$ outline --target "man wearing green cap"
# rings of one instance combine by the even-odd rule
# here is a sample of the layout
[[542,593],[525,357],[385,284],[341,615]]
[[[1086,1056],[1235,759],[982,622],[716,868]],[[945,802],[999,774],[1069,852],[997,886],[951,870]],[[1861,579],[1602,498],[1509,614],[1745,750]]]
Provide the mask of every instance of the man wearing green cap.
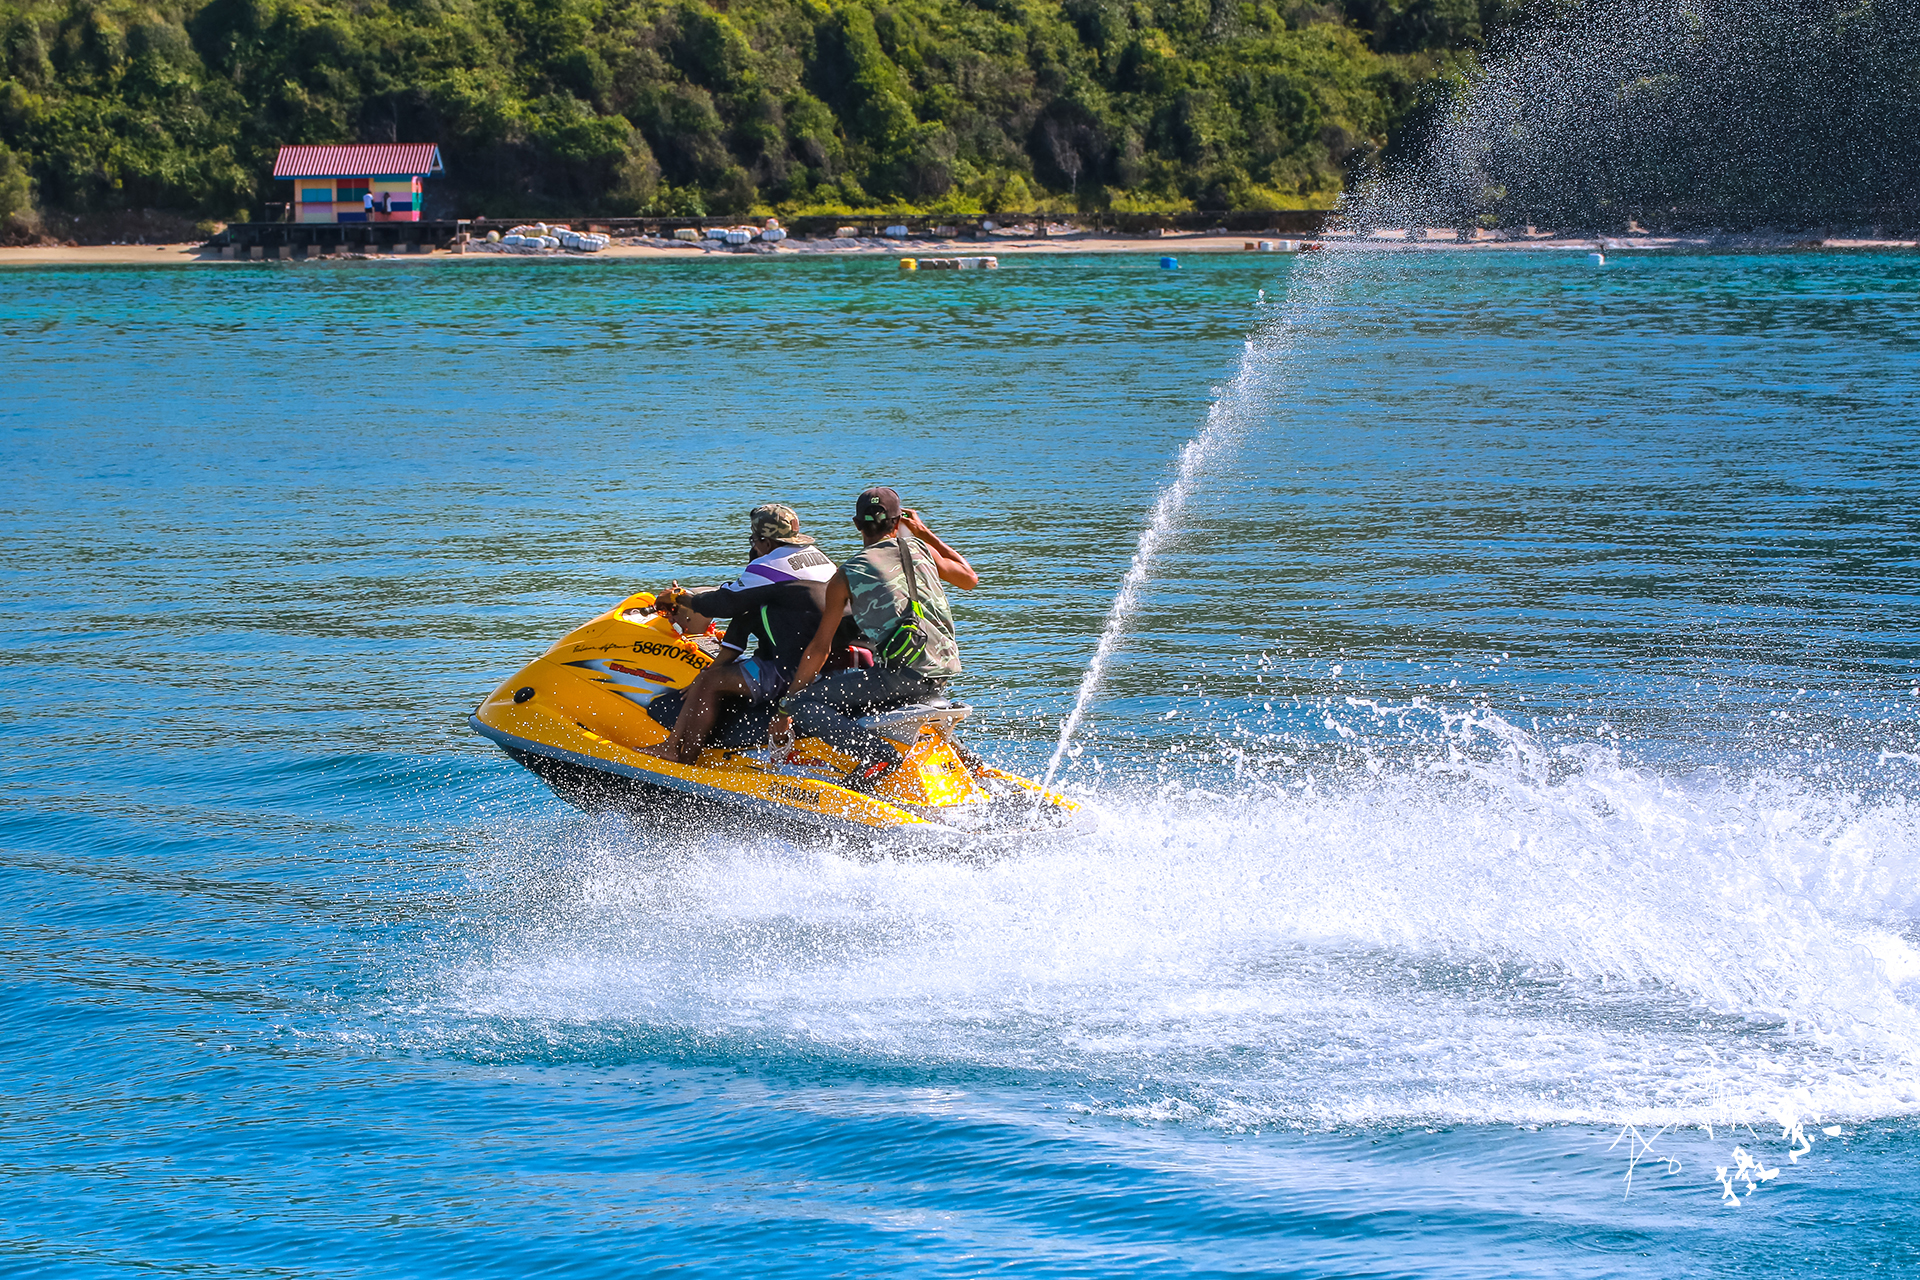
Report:
[[[835,574],[835,565],[801,530],[796,512],[789,506],[769,502],[751,511],[751,558],[738,579],[722,587],[693,593],[674,588],[656,595],[660,605],[671,610],[677,624],[705,626],[694,618],[729,618],[718,658],[689,685],[668,740],[643,752],[680,764],[694,763],[718,715],[722,696],[745,697],[755,708],[776,701],[785,690],[809,643],[821,627],[827,583]],[[745,653],[749,638],[757,641],[752,656]]]
[[972,590],[980,580],[965,558],[939,538],[913,509],[903,507],[894,488],[876,485],[857,497],[853,521],[864,547],[831,576],[824,593],[823,619],[849,612],[863,645],[871,646],[877,665],[828,672],[825,664],[841,633],[823,620],[809,643],[779,707],[800,735],[819,738],[862,761],[850,784],[864,790],[877,784],[898,763],[900,756],[885,739],[858,724],[859,717],[875,709],[943,698],[950,679],[962,670],[946,586]]

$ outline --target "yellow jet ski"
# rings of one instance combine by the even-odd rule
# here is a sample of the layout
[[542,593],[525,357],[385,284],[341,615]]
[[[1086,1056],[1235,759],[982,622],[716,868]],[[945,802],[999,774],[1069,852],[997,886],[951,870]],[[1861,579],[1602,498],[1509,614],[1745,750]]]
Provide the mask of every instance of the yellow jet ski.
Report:
[[861,836],[904,849],[973,847],[1064,825],[1078,805],[1028,779],[998,770],[969,753],[953,737],[954,726],[972,710],[960,702],[919,703],[876,712],[860,722],[898,747],[904,760],[867,792],[846,785],[861,763],[815,738],[769,746],[763,722],[716,726],[716,738],[692,765],[680,765],[634,750],[664,741],[670,729],[650,712],[671,703],[715,657],[712,640],[683,635],[648,593],[640,593],[584,624],[497,688],[470,717],[470,726],[547,783],[562,798],[586,810],[613,808],[721,825],[743,825],[793,834]]

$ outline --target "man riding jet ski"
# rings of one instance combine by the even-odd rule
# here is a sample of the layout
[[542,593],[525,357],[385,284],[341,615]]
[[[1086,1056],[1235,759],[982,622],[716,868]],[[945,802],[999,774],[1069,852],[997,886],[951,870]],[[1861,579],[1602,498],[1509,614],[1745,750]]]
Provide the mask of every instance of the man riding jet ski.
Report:
[[[961,851],[1000,846],[1062,825],[1079,806],[1032,781],[995,768],[958,744],[953,730],[972,710],[945,697],[946,682],[961,669],[943,584],[972,588],[978,577],[889,489],[862,494],[855,513],[865,546],[840,572],[801,536],[790,509],[756,510],[754,560],[733,585],[675,600],[641,592],[578,627],[500,686],[476,710],[469,723],[576,806],[667,818],[678,832],[692,822],[861,838],[887,849]],[[791,660],[794,724],[782,718],[771,741],[766,689],[784,685]],[[848,606],[879,662],[856,669],[841,625]],[[732,611],[724,649],[699,634],[722,609]],[[812,637],[794,656],[796,614],[812,619]],[[759,637],[752,656],[742,653],[749,633]],[[791,613],[775,609],[776,588]]]
[[[914,510],[902,508],[896,490],[877,486],[859,494],[853,522],[863,539],[863,549],[832,575],[825,588],[822,618],[779,706],[800,734],[821,739],[863,761],[851,785],[871,788],[900,762],[886,739],[863,726],[859,717],[878,708],[913,703],[944,702],[948,680],[962,672],[951,611],[942,582],[970,591],[980,580],[966,560],[937,537]],[[820,674],[835,645],[841,611],[850,609],[862,641],[879,657],[878,665]]]
[[[690,592],[676,587],[659,595],[658,602],[681,628],[705,629],[707,618],[729,619],[716,662],[704,669],[687,690],[671,721],[656,704],[654,717],[672,725],[668,740],[644,752],[682,765],[695,762],[720,711],[722,697],[745,702],[733,709],[736,715],[771,705],[783,694],[822,618],[828,580],[834,576],[835,565],[801,529],[796,512],[784,504],[764,504],[751,511],[751,560],[736,581],[710,591]],[[744,653],[750,638],[756,642],[752,657]]]

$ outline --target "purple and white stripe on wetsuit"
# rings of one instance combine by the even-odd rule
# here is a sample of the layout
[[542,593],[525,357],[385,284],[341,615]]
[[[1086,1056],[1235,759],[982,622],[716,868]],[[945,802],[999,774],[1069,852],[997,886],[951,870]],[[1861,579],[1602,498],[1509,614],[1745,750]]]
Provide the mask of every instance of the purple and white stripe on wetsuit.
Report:
[[815,581],[823,584],[832,578],[836,565],[815,546],[780,546],[774,551],[753,560],[744,568],[739,578],[721,590],[744,592],[752,587],[799,581]]
[[826,585],[837,569],[829,557],[812,545],[782,546],[750,562],[733,583],[689,596],[687,606],[708,617],[730,619],[722,645],[739,653],[745,650],[750,637],[759,637],[755,657],[774,663],[786,678],[790,678],[819,625],[824,606]]

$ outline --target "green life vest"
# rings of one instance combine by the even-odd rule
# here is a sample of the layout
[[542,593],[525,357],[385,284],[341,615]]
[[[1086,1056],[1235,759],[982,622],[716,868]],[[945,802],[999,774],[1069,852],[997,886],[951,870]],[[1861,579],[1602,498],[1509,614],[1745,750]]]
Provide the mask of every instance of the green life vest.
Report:
[[[878,662],[908,670],[927,679],[947,679],[962,672],[951,611],[932,553],[914,537],[899,534],[862,549],[842,565],[849,587],[852,616],[865,642],[873,648]],[[900,560],[903,545],[912,557],[911,581]],[[906,635],[900,635],[902,622],[911,619],[918,624]],[[889,656],[890,646],[899,656]]]

